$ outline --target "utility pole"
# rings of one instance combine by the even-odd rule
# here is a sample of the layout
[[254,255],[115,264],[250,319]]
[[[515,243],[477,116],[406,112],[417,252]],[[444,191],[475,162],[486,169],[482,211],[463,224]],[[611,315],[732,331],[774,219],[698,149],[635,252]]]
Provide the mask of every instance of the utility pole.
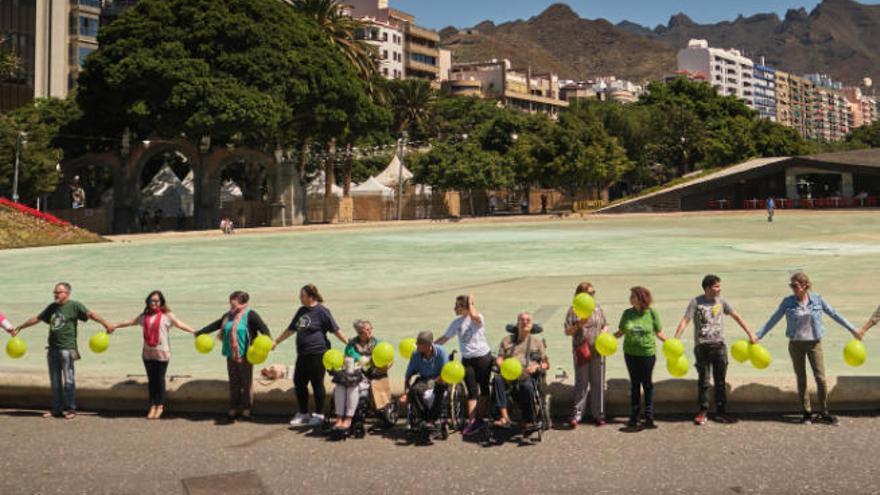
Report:
[[398,140],[398,159],[399,163],[398,178],[397,207],[397,220],[402,221],[402,197],[403,179],[404,157],[406,147],[407,133],[406,131],[402,131],[399,139]]

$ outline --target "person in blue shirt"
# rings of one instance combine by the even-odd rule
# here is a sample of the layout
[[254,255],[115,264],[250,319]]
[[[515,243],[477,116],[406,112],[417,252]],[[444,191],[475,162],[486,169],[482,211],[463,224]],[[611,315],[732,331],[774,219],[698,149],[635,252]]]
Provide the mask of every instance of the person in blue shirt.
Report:
[[[417,335],[417,348],[411,357],[406,371],[404,387],[406,392],[401,398],[401,404],[410,403],[410,407],[414,407],[416,412],[415,416],[425,421],[430,428],[439,417],[444,397],[448,390],[448,386],[443,381],[440,375],[443,367],[448,361],[448,354],[445,348],[439,344],[435,344],[432,332],[424,331]],[[413,377],[417,377],[415,382],[411,384]],[[433,396],[433,400],[428,400],[429,396]]]
[[767,199],[766,205],[768,216],[768,222],[773,222],[773,220],[775,209],[775,201],[772,197]]
[[828,412],[827,387],[825,376],[823,353],[821,342],[825,332],[822,320],[822,313],[826,314],[850,332],[854,337],[859,338],[857,329],[819,295],[809,292],[812,286],[809,278],[804,272],[797,272],[790,277],[790,285],[793,295],[784,298],[776,311],[757,334],[757,339],[762,339],[785,315],[786,321],[786,336],[789,340],[789,351],[797,379],[798,392],[803,406],[803,424],[811,424],[813,418],[809,396],[807,392],[807,380],[805,359],[809,358],[810,363],[816,383],[821,410],[818,419],[825,423],[836,425],[838,420]]

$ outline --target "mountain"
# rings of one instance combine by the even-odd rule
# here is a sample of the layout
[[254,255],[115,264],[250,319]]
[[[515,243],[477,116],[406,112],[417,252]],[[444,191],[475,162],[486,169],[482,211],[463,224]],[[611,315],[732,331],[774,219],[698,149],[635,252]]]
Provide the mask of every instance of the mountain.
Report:
[[763,55],[767,65],[798,74],[816,72],[829,73],[834,79],[857,85],[866,76],[879,80],[880,74],[880,5],[865,5],[852,0],[824,0],[811,13],[802,8],[789,10],[782,20],[775,14],[759,14],[748,17],[739,16],[735,20],[711,24],[698,24],[683,14],[672,16],[667,25],[650,29],[625,20],[617,26],[651,41],[658,41],[675,50],[685,46],[690,38],[706,39],[711,46],[737,48],[757,62]]
[[489,20],[467,29],[447,28],[441,31],[441,44],[452,50],[454,62],[482,61],[505,58],[510,59],[515,67],[531,66],[537,71],[551,71],[566,79],[581,79],[603,75],[614,75],[634,80],[658,78],[675,70],[675,50],[660,42],[618,27],[603,19],[594,20],[582,19],[567,5],[555,3],[539,15],[526,21],[521,20],[496,25]]
[[651,28],[627,21],[614,25],[603,19],[582,19],[566,4],[554,4],[532,19],[496,24],[487,21],[466,29],[447,28],[441,31],[441,44],[452,50],[455,63],[507,58],[519,67],[531,65],[534,69],[557,72],[562,78],[583,79],[597,76],[612,75],[633,80],[658,79],[676,70],[675,53],[692,38],[707,39],[712,47],[737,48],[757,62],[763,55],[767,64],[797,74],[816,72],[829,73],[833,78],[852,84],[860,83],[865,76],[880,81],[880,5],[865,5],[852,0],[823,0],[812,12],[803,9],[789,10],[782,20],[775,14],[758,14],[713,24],[699,24],[683,13],[673,15],[667,24]]

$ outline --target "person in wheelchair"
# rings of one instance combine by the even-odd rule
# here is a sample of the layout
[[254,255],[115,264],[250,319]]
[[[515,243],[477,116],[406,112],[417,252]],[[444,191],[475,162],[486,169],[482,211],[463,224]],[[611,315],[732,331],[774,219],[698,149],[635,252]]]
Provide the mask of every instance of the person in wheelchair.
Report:
[[[436,422],[441,419],[445,397],[448,393],[448,387],[441,379],[441,370],[448,361],[448,354],[445,348],[439,344],[435,344],[432,332],[424,331],[418,334],[416,351],[412,354],[406,371],[404,387],[406,393],[399,399],[403,405],[408,403],[411,412],[408,416],[416,424],[409,424],[411,428],[415,427],[434,428]],[[415,383],[410,383],[415,376]]]
[[[356,320],[353,325],[357,335],[348,342],[344,350],[345,357],[343,369],[339,371],[330,373],[336,386],[333,399],[335,408],[336,418],[333,430],[339,432],[351,429],[356,416],[361,416],[357,419],[362,423],[366,412],[372,407],[386,423],[393,423],[396,418],[396,409],[392,420],[388,405],[393,405],[390,400],[390,383],[388,377],[388,367],[379,369],[371,366],[371,353],[379,342],[373,335],[373,328],[371,322],[364,320]],[[365,402],[371,402],[368,406]]]
[[493,397],[500,417],[494,424],[499,427],[509,427],[511,423],[508,408],[509,399],[516,400],[521,412],[523,432],[535,429],[536,413],[536,406],[540,384],[546,371],[550,367],[543,339],[533,335],[542,332],[541,327],[533,324],[532,316],[526,312],[518,314],[516,327],[508,326],[508,331],[512,333],[502,339],[497,353],[496,364],[500,368],[504,360],[511,357],[519,359],[524,369],[519,379],[508,384],[499,372],[493,379]]

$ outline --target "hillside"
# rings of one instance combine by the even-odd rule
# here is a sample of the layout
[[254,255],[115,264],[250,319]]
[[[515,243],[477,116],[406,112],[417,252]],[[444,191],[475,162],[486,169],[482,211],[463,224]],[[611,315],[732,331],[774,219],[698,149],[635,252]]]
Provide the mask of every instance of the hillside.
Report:
[[554,71],[564,78],[582,79],[610,74],[633,80],[660,79],[676,70],[675,53],[692,38],[707,39],[712,46],[738,48],[757,61],[763,55],[767,64],[793,73],[822,72],[850,84],[858,84],[866,75],[880,82],[880,5],[864,5],[852,0],[825,0],[810,13],[803,9],[789,11],[783,20],[775,14],[759,14],[714,24],[697,24],[683,13],[672,16],[667,24],[652,29],[627,21],[614,25],[603,19],[582,19],[568,6],[557,3],[533,18],[496,25],[488,21],[466,29],[447,28],[441,31],[441,44],[452,50],[454,62],[479,61],[495,58],[510,58],[517,67],[531,65],[534,69]]
[[18,248],[70,244],[102,242],[103,238],[97,235],[62,222],[56,222],[38,217],[35,213],[29,213],[11,206],[7,200],[1,200],[0,205],[0,249]]

